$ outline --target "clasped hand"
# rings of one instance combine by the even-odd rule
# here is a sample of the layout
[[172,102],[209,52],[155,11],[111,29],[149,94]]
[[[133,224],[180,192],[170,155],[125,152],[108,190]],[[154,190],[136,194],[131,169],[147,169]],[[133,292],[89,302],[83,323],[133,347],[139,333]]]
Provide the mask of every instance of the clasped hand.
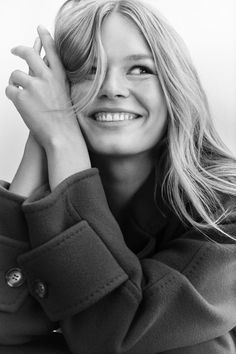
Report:
[[48,31],[43,27],[38,26],[38,30],[39,36],[47,58],[47,64],[34,48],[23,46],[18,46],[12,49],[13,54],[25,60],[29,67],[29,74],[19,70],[15,70],[11,75],[9,80],[9,84],[6,89],[6,95],[14,104],[29,129],[45,149],[52,139],[60,138],[68,129],[70,134],[75,134],[78,129],[78,123],[73,113],[69,91],[69,86],[64,69],[55,49],[54,41]]
[[[30,136],[27,142],[22,161],[19,167],[11,187],[13,192],[28,195],[48,178],[52,190],[62,181],[66,178],[75,173],[91,167],[88,149],[72,106],[70,95],[69,85],[64,68],[56,51],[54,41],[47,29],[39,25],[38,30],[39,37],[36,41],[33,48],[24,46],[18,46],[12,49],[13,54],[25,60],[29,67],[29,74],[17,69],[12,73],[9,80],[9,84],[6,89],[6,95],[13,103],[23,119],[30,131]],[[43,177],[42,172],[46,168],[42,165],[44,150],[46,154],[48,173],[48,177]],[[42,45],[45,51],[46,60],[40,56]],[[30,188],[26,186],[26,180]],[[31,155],[34,150],[34,156]]]

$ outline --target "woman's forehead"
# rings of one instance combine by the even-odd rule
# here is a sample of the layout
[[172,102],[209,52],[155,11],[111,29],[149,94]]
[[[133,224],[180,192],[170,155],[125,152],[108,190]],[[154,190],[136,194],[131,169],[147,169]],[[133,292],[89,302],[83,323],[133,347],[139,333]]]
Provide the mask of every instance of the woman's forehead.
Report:
[[104,21],[102,27],[101,36],[102,34],[102,43],[105,50],[106,54],[112,57],[120,57],[124,58],[128,60],[147,59],[152,59],[152,54],[146,40],[142,34],[140,30],[134,22],[121,14],[116,12],[114,12],[107,17]]

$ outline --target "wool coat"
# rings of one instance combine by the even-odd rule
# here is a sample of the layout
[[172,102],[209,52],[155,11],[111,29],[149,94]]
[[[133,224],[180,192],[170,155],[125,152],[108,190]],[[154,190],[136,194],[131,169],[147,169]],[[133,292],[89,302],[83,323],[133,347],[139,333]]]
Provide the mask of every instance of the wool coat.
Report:
[[[9,184],[2,181],[0,189],[0,345],[0,353],[18,353],[14,348],[25,348],[24,354],[30,347],[30,353],[124,354],[236,354],[236,243],[229,238],[221,236],[210,228],[203,233],[182,223],[164,201],[158,185],[154,199],[155,177],[152,172],[127,206],[123,223],[119,225],[110,210],[97,168],[92,168],[70,176],[51,192],[44,186],[40,188],[30,197],[25,199],[8,191]],[[223,230],[236,236],[236,211],[222,223]],[[63,334],[55,334],[48,348],[46,339],[51,337],[58,327]],[[230,202],[232,207],[236,200]]]

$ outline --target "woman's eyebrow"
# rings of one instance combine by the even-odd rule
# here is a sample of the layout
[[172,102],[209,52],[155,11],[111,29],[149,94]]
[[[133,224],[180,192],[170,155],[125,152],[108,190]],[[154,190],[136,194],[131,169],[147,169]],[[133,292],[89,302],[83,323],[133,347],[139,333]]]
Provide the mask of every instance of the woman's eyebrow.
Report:
[[124,59],[132,61],[133,60],[137,60],[148,59],[153,61],[153,56],[150,54],[135,54],[127,56]]
[[[145,60],[145,59],[151,61],[152,61],[153,65],[154,63],[154,59],[152,55],[150,54],[133,54],[131,55],[125,56],[125,57],[121,59],[124,61],[130,61],[130,62],[134,61]],[[98,62],[97,58],[95,58],[93,64],[93,66],[97,66],[97,62]]]
[[[124,60],[133,61],[137,60],[148,59],[154,61],[153,56],[150,54],[134,54],[124,57]],[[98,60],[97,59],[96,57],[94,60],[94,65],[96,65]]]

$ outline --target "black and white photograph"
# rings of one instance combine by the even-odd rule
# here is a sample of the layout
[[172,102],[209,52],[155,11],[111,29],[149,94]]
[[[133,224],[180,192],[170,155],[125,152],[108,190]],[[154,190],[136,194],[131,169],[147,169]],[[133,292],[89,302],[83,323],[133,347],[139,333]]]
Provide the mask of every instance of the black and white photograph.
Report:
[[0,354],[236,354],[236,37],[236,0],[81,0],[22,1],[0,2],[1,55],[0,60],[0,342]]

